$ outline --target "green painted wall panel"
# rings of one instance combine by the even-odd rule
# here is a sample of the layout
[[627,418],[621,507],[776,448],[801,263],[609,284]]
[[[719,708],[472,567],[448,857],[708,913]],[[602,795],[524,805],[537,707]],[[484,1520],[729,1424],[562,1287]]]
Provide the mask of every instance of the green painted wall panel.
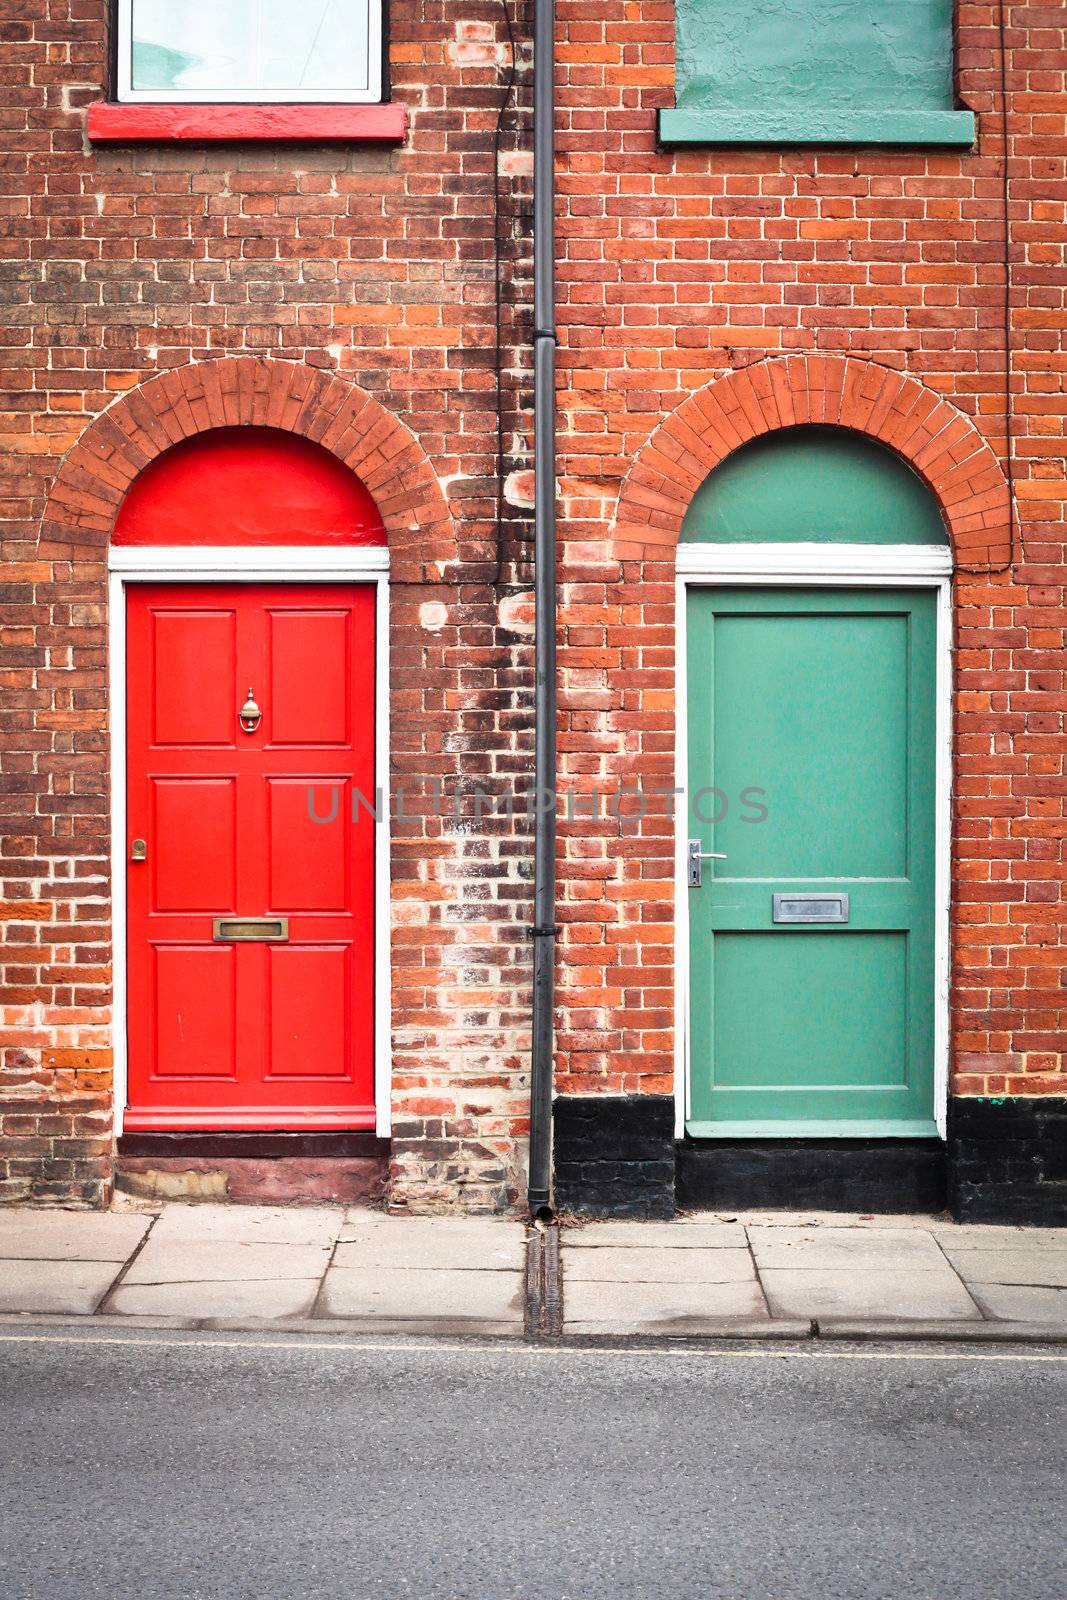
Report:
[[920,478],[896,454],[879,444],[843,429],[812,425],[768,434],[735,451],[711,474],[695,495],[683,524],[681,539],[695,542],[810,541],[873,543],[948,544],[947,534],[936,500]]
[[971,143],[975,134],[973,114],[954,110],[953,0],[734,0],[676,0],[676,112],[661,113],[660,135],[663,142],[832,142]]
[[823,108],[951,109],[953,104],[953,0],[719,0],[676,0],[677,105],[686,109],[755,109],[783,104]]

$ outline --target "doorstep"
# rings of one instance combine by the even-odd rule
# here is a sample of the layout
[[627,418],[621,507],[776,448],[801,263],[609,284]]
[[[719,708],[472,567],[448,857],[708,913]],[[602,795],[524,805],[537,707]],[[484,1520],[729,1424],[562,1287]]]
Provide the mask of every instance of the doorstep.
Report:
[[226,1202],[242,1205],[324,1205],[373,1206],[383,1198],[388,1180],[389,1141],[364,1132],[290,1133],[153,1133],[123,1133],[116,1143],[115,1185],[120,1193],[145,1201]]

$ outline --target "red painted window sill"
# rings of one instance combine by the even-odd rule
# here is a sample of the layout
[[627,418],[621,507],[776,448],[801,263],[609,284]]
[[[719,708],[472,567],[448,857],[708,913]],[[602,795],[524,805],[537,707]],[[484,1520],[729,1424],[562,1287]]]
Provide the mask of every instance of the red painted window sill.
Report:
[[402,103],[365,104],[134,104],[98,101],[88,107],[88,134],[91,142],[244,141],[380,142],[399,143],[405,138],[406,109]]

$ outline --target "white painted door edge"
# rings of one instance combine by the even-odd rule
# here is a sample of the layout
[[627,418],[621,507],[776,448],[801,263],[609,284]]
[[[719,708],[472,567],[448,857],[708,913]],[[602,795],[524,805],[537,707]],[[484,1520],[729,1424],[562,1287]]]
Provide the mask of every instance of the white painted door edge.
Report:
[[109,552],[109,688],[111,787],[111,852],[113,987],[112,1030],[114,1065],[113,1099],[116,1136],[121,1134],[127,1097],[126,759],[126,585],[139,582],[301,582],[374,583],[376,591],[375,736],[376,777],[382,800],[375,847],[375,1014],[374,1023],[376,1136],[388,1139],[391,1129],[391,934],[390,861],[388,551],[379,547],[336,551],[328,547],[113,547]]
[[680,803],[675,812],[675,1133],[682,1138],[690,1115],[689,928],[685,850],[688,835],[685,812],[688,770],[687,595],[690,587],[735,585],[923,587],[937,590],[935,806],[935,1005],[934,1118],[939,1136],[947,1137],[949,1046],[952,783],[952,553],[943,546],[762,543],[742,545],[682,545],[677,546],[675,686],[676,721],[675,766]]

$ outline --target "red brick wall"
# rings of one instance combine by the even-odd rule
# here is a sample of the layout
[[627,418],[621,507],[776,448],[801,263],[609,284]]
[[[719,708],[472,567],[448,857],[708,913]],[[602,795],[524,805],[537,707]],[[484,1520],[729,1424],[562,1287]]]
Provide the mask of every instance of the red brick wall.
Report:
[[[7,261],[3,272],[4,474],[0,895],[6,904],[0,1082],[0,1197],[101,1197],[109,1169],[106,1124],[111,1045],[105,596],[100,525],[71,542],[79,507],[54,499],[46,544],[40,530],[49,499],[95,420],[138,405],[157,375],[244,356],[360,387],[414,440],[446,500],[455,539],[441,572],[407,569],[393,591],[393,778],[473,779],[497,791],[530,771],[529,616],[522,563],[504,562],[505,589],[493,594],[496,445],[493,359],[492,140],[507,60],[499,0],[393,0],[391,36],[393,91],[412,114],[405,148],[87,147],[84,107],[104,90],[104,0],[8,0],[0,32],[13,83],[0,104]],[[996,8],[960,5],[960,95],[980,116],[977,152],[657,152],[654,110],[672,100],[673,8],[669,0],[559,0],[562,577],[560,754],[563,789],[673,782],[673,543],[622,538],[621,487],[639,491],[653,433],[690,398],[745,370],[757,384],[773,359],[846,356],[907,378],[967,420],[1004,469],[1002,169]],[[1062,1059],[1063,901],[1063,224],[1067,195],[1063,8],[1009,5],[1013,395],[1018,519],[1015,570],[957,578],[954,1057],[958,1092],[1067,1092]],[[519,1194],[524,1133],[530,848],[522,825],[438,816],[427,811],[394,829],[394,1197],[402,1203],[504,1205]],[[672,822],[665,817],[562,822],[559,1087],[576,1092],[670,1090],[673,1080]],[[523,553],[527,441],[528,122],[523,108],[506,122],[504,156],[506,468],[515,475],[505,518],[508,557]],[[521,55],[519,103],[528,105],[528,55]],[[974,511],[996,535],[996,505]]]
[[[391,19],[392,90],[410,111],[405,147],[88,147],[84,108],[106,90],[106,8],[102,0],[9,0],[0,18],[8,85],[0,97],[0,194],[8,230],[2,287],[4,489],[0,765],[0,894],[5,918],[0,1029],[0,1198],[101,1200],[109,1180],[112,1041],[104,545],[122,482],[166,441],[215,421],[209,397],[234,388],[234,371],[250,372],[246,421],[257,420],[255,394],[318,396],[319,414],[290,405],[283,422],[315,434],[362,391],[378,409],[359,413],[372,450],[348,439],[348,456],[378,494],[398,555],[392,610],[393,781],[410,789],[393,831],[394,1095],[393,1191],[399,1203],[507,1206],[520,1194],[525,1104],[528,843],[502,822],[473,827],[418,801],[417,780],[479,776],[496,787],[527,771],[529,618],[507,585],[523,578],[510,558],[495,595],[496,391],[494,372],[494,132],[509,60],[501,0],[396,0]],[[500,232],[505,239],[505,468],[524,470],[525,294],[526,133],[521,98],[503,128]],[[521,553],[525,509],[504,505],[509,558]]]
[[[673,104],[673,6],[669,0],[560,0],[560,422],[565,509],[561,641],[562,785],[580,790],[626,782],[667,788],[674,783],[674,540],[694,483],[742,436],[756,397],[781,384],[801,398],[781,405],[782,420],[857,420],[826,372],[847,355],[889,380],[907,376],[913,403],[954,432],[977,475],[966,490],[924,432],[896,422],[891,441],[923,470],[946,504],[961,569],[955,585],[955,826],[953,940],[953,1089],[960,1094],[1067,1093],[1064,1057],[1064,500],[1064,225],[1067,196],[1067,16],[1059,5],[1008,5],[1012,383],[1018,523],[1013,571],[966,572],[1004,563],[1005,444],[1003,139],[997,6],[959,5],[959,95],[980,117],[976,152],[656,150],[655,108]],[[659,816],[563,823],[560,1087],[575,1093],[670,1092],[673,1085],[673,824]]]

